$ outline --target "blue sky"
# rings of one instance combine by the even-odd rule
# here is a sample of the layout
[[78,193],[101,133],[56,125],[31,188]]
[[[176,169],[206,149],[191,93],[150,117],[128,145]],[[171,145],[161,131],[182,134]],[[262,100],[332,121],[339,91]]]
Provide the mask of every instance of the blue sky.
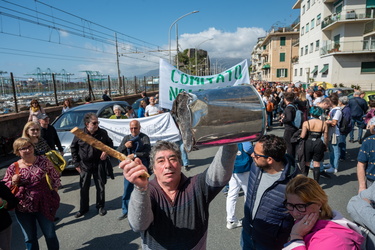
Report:
[[[0,0],[0,36],[0,71],[12,72],[16,76],[20,77],[37,72],[38,66],[42,72],[49,68],[56,73],[64,69],[76,77],[85,76],[84,70],[98,71],[103,75],[117,76],[114,36],[117,32],[119,46],[121,74],[127,76],[138,75],[158,68],[159,57],[168,59],[168,51],[154,52],[158,50],[168,50],[169,27],[178,18],[195,10],[200,11],[185,17],[178,21],[179,50],[197,47],[208,51],[212,64],[225,65],[227,60],[239,60],[248,59],[258,37],[263,36],[274,26],[290,25],[299,16],[299,10],[291,9],[297,0],[245,1],[203,1],[139,0],[135,1],[93,0],[24,0],[20,1],[8,0]],[[172,27],[171,38],[172,49],[176,48],[176,31]]]

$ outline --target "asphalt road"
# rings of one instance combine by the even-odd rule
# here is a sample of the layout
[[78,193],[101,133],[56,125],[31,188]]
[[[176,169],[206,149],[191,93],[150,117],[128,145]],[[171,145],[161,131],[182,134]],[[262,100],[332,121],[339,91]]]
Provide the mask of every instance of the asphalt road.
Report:
[[[62,219],[56,222],[57,231],[61,250],[70,249],[125,249],[129,250],[140,249],[140,237],[130,229],[127,219],[120,221],[116,220],[121,213],[121,198],[123,190],[123,180],[122,173],[118,167],[114,167],[115,180],[108,180],[106,187],[106,207],[108,211],[107,215],[99,216],[95,208],[95,188],[92,183],[90,194],[90,212],[83,217],[78,219],[73,217],[79,208],[79,176],[74,172],[67,172],[62,175],[62,182],[63,186],[59,192],[61,199],[61,205],[56,215]],[[348,160],[340,163],[340,169],[338,174],[330,179],[321,178],[321,185],[328,195],[330,204],[332,208],[342,213],[345,217],[350,218],[346,210],[347,201],[357,193],[356,168],[356,158],[359,148],[359,144],[348,143]],[[240,249],[240,240],[241,228],[229,230],[226,228],[225,195],[221,193],[211,202],[207,249]],[[217,150],[217,147],[203,149],[189,153],[189,157],[192,168],[189,172],[183,172],[189,176],[194,175],[201,172],[207,168]],[[12,249],[25,249],[22,233],[12,212],[13,222],[13,228]],[[237,213],[239,218],[243,218],[243,195],[237,202]],[[41,249],[47,249],[44,238],[39,231],[39,243]],[[277,127],[268,133],[272,133],[281,136],[283,132],[282,127]],[[0,178],[4,173],[5,169],[0,169]],[[326,155],[325,162],[329,162]]]

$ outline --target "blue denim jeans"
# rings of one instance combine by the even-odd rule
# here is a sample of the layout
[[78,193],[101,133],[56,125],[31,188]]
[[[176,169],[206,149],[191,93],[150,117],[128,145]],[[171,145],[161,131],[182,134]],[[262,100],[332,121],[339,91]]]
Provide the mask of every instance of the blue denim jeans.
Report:
[[240,242],[240,244],[243,250],[269,250],[260,245],[255,243],[253,240],[252,236],[245,233],[243,229],[242,230]]
[[122,198],[122,213],[124,214],[128,214],[128,210],[130,198],[132,192],[134,188],[134,184],[130,183],[125,177],[124,180],[124,192]]
[[340,135],[338,140],[339,144],[338,147],[339,145],[340,155],[340,159],[341,159],[345,160],[346,158],[346,139],[347,135]]
[[340,157],[339,142],[338,143],[339,138],[337,138],[337,142],[336,144],[332,144],[331,141],[329,142],[330,162],[331,166],[336,169],[338,170],[339,160]]
[[182,140],[176,143],[180,146],[181,155],[182,159],[182,162],[183,166],[188,166],[189,164],[188,154],[187,153],[184,147],[183,141]]
[[267,115],[267,124],[268,126],[272,126],[273,124],[272,123],[273,119],[272,115],[273,116],[272,112],[270,112],[266,111]]
[[59,249],[59,242],[55,230],[55,226],[54,222],[47,219],[43,214],[39,212],[31,213],[26,213],[20,212],[16,210],[16,218],[21,228],[25,238],[26,249],[30,250],[34,250],[39,249],[38,239],[37,234],[37,221],[43,234],[45,238],[48,249],[51,250]]
[[358,141],[361,140],[363,131],[362,127],[364,124],[364,123],[363,119],[354,119],[353,116],[351,120],[352,128],[353,128],[350,133],[350,140],[354,140],[354,125],[356,124],[358,128]]

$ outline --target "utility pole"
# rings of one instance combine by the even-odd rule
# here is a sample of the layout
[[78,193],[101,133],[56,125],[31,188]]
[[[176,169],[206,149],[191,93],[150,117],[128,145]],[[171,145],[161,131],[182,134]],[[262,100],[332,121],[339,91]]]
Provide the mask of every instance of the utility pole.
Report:
[[115,33],[116,50],[116,54],[117,70],[118,76],[119,92],[121,96],[122,83],[122,80],[120,74],[119,58],[118,46],[117,37],[117,33]]

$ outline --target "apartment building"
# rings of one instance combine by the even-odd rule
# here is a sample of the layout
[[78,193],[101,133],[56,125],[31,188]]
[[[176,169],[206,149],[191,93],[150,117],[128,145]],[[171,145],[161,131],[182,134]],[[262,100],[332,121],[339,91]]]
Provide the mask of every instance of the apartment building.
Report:
[[292,61],[294,56],[298,55],[298,48],[291,45],[298,40],[299,32],[289,27],[279,27],[271,30],[266,37],[258,39],[258,43],[256,44],[252,53],[252,73],[251,71],[252,80],[261,80],[271,82],[292,82]]
[[262,73],[263,69],[262,68],[264,64],[264,57],[262,57],[262,55],[263,47],[261,46],[265,38],[266,37],[259,37],[257,42],[252,51],[251,56],[251,66],[250,79],[256,81],[261,81],[262,79]]
[[360,85],[363,90],[368,90],[375,89],[375,0],[299,0],[294,4],[293,9],[300,9],[300,22],[298,26],[300,31],[298,46],[299,55],[298,59],[293,65],[293,82],[325,82],[349,87],[352,85]]

